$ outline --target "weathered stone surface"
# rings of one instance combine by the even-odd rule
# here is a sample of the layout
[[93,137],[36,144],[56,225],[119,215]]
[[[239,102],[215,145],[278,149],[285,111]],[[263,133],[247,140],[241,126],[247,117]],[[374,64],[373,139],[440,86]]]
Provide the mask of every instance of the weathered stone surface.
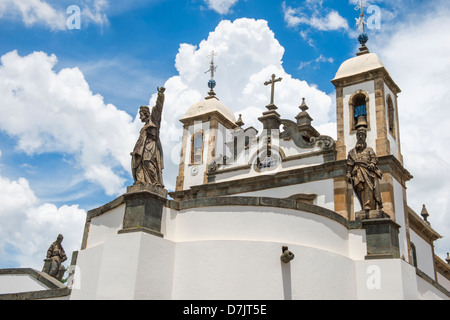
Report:
[[120,233],[139,232],[143,231],[148,233],[162,237],[161,230],[162,217],[163,207],[167,205],[167,190],[150,184],[138,184],[128,188],[128,192],[123,196],[126,205],[123,223],[123,229],[118,232]]
[[373,259],[379,259],[400,258],[399,240],[398,235],[400,226],[390,219],[371,219],[362,221],[362,227],[366,230],[367,252],[366,260]]

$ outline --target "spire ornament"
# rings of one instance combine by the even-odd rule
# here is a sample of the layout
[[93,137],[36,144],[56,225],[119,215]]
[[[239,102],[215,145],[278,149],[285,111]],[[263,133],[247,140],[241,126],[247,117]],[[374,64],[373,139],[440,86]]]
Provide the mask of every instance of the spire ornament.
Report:
[[215,58],[218,54],[218,52],[215,52],[213,49],[210,54],[209,54],[207,58],[209,59],[210,58],[211,60],[210,69],[205,72],[205,74],[209,72],[210,72],[211,76],[211,78],[208,82],[208,87],[210,88],[209,95],[207,98],[207,99],[215,97],[216,93],[215,95],[214,89],[216,86],[216,82],[214,79],[215,73],[217,69],[217,67],[214,63],[214,56]]
[[364,0],[360,0],[358,5],[355,8],[355,10],[360,10],[360,13],[359,18],[355,18],[358,28],[361,32],[362,33],[358,36],[358,40],[361,45],[360,52],[358,55],[369,53],[368,47],[367,49],[366,44],[368,42],[369,38],[365,30],[365,25],[367,25],[365,18],[364,8],[369,7],[369,4]]

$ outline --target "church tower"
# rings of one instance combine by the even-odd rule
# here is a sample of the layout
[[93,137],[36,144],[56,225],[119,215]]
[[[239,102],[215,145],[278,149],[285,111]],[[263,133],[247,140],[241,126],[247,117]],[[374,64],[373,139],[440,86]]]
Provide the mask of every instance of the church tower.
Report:
[[[401,91],[390,75],[387,69],[376,54],[370,52],[366,45],[368,38],[364,28],[364,11],[361,7],[360,29],[362,33],[358,39],[361,45],[356,56],[342,63],[332,82],[336,89],[337,140],[336,144],[337,152],[336,160],[345,162],[349,151],[356,146],[357,138],[357,127],[364,127],[367,131],[367,145],[373,149],[376,153],[383,176],[380,182],[380,188],[383,207],[383,211],[389,215],[391,219],[401,226],[399,239],[402,253],[407,256],[410,251],[409,245],[408,220],[408,209],[406,195],[406,182],[413,178],[403,166],[403,157],[401,151],[398,104],[398,95]],[[355,212],[362,210],[355,196],[352,188],[348,183],[346,177],[336,177],[335,182],[335,211],[350,220],[355,220]]]
[[209,165],[219,158],[224,158],[229,152],[226,145],[228,132],[237,127],[236,120],[233,112],[218,99],[214,91],[216,84],[214,78],[214,74],[217,67],[214,64],[214,57],[218,54],[212,51],[210,55],[211,59],[211,68],[206,72],[211,72],[211,78],[208,83],[210,90],[207,97],[204,100],[194,104],[189,108],[184,117],[180,120],[183,124],[183,130],[182,147],[180,157],[179,173],[176,184],[176,191],[188,190],[191,186],[206,184]]

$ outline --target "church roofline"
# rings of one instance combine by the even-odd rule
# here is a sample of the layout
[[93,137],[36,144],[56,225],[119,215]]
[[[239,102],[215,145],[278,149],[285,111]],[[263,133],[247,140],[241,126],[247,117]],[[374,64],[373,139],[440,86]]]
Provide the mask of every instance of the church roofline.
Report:
[[408,205],[408,219],[410,228],[413,230],[420,236],[428,241],[430,239],[433,241],[435,241],[443,237],[437,232],[426,222],[411,208]]
[[395,94],[401,93],[401,89],[394,81],[389,73],[385,67],[380,67],[376,69],[360,72],[355,74],[342,77],[331,80],[332,84],[336,87],[345,87],[361,83],[367,81],[371,81],[381,77],[385,81],[388,86],[393,92]]
[[179,120],[182,123],[186,126],[192,125],[193,124],[197,121],[206,122],[206,121],[210,121],[212,119],[216,119],[230,129],[234,129],[234,128],[238,127],[235,122],[230,120],[229,118],[225,116],[220,112],[216,110],[213,110],[208,112],[183,118]]

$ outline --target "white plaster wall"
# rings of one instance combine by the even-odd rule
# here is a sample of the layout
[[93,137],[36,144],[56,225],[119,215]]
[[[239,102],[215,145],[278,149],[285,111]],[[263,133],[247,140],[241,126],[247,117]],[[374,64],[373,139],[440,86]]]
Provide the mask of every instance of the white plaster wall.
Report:
[[316,156],[306,157],[306,158],[280,162],[277,167],[267,171],[261,172],[255,170],[254,162],[252,163],[250,168],[222,173],[218,172],[215,177],[215,182],[223,182],[237,180],[246,178],[257,177],[263,175],[276,175],[277,173],[286,171],[324,164],[323,155],[318,155]]
[[18,274],[16,275],[0,275],[0,294],[5,294],[25,292],[49,290],[49,288],[29,275],[25,274]]
[[329,252],[303,246],[289,244],[289,248],[296,257],[288,264],[281,263],[280,256],[283,243],[248,241],[197,241],[177,244],[177,252],[175,262],[174,274],[173,299],[197,299],[206,300],[211,299],[256,300],[265,299],[269,300],[314,299],[352,299],[356,298],[353,261],[345,257]]
[[75,270],[74,281],[70,300],[92,300],[96,299],[97,289],[98,289],[100,272],[101,272],[104,244],[78,251],[77,264]]
[[[397,108],[398,108],[397,103],[397,99],[395,99],[395,96],[386,84],[384,84],[385,98],[384,96],[385,101],[386,113],[386,128],[388,140],[390,144],[390,150],[391,154],[395,156],[398,160],[399,158],[399,147],[398,142],[399,140],[397,136],[399,121],[397,118],[397,113],[398,115]],[[388,124],[389,124],[388,111],[387,99],[388,95],[390,95],[393,103],[394,109],[394,119],[395,127],[394,129],[395,133],[395,137],[391,135],[389,131]]]
[[437,273],[437,282],[445,288],[450,292],[450,280],[449,280],[438,272]]
[[410,241],[416,246],[417,268],[419,269],[430,277],[435,280],[434,265],[433,260],[434,262],[433,252],[430,244],[428,243],[422,238],[418,235],[412,230],[410,228]]
[[[415,274],[415,268],[400,259],[365,260],[365,230],[349,230],[333,220],[309,213],[285,209],[261,208],[250,208],[223,207],[178,211],[165,208],[163,219],[163,229],[168,232],[164,239],[141,232],[106,236],[103,243],[79,252],[75,279],[71,299],[176,299],[181,300],[236,299],[240,300],[277,299],[400,299],[439,298],[441,294],[427,283],[419,281]],[[283,246],[288,246],[296,257],[288,265],[279,261]],[[373,274],[373,267],[378,268],[379,288],[368,288],[368,282]]]
[[400,257],[403,256],[406,258],[408,257],[408,250],[406,230],[405,209],[404,204],[405,202],[403,198],[404,193],[403,192],[403,188],[401,184],[394,178],[393,179],[394,201],[395,218],[395,222],[401,226],[399,230],[399,241]]
[[[265,207],[212,207],[192,209],[180,211],[176,217],[176,230],[172,237],[167,239],[177,242],[206,241],[219,241],[223,240],[234,241],[257,241],[283,243],[301,245],[328,251],[345,256],[350,256],[349,233],[347,228],[335,221],[322,216],[295,210]],[[352,255],[365,256],[365,250],[363,244],[359,248],[360,253],[356,253],[358,247],[355,244],[352,248]]]
[[286,157],[293,156],[300,154],[312,152],[317,151],[321,150],[320,149],[317,145],[313,148],[307,148],[303,149],[296,146],[293,140],[285,140],[281,139],[279,143],[286,156]]
[[[185,166],[184,177],[185,177],[184,184],[184,189],[188,189],[194,185],[199,185],[203,184],[204,174],[207,164],[208,145],[210,137],[210,123],[208,122],[200,123],[202,122],[197,122],[193,125],[188,127],[188,136],[186,141],[185,156],[184,162]],[[203,163],[196,165],[191,165],[192,135],[199,130],[203,130],[204,133],[203,138]],[[198,174],[194,176],[190,173],[193,166],[197,166],[199,169]]]
[[417,278],[414,267],[413,267],[401,259],[383,259],[379,260],[367,260],[355,261],[356,268],[357,298],[363,300],[401,300],[418,299]]
[[95,217],[91,219],[91,223],[89,228],[89,232],[87,240],[87,248],[93,247],[103,243],[105,239],[105,237],[117,234],[119,230],[123,229],[123,220],[125,212],[125,204],[123,204],[102,215]]
[[450,298],[440,291],[427,281],[418,276],[417,277],[417,284],[419,296],[419,299],[426,300],[450,300],[448,299]]
[[314,202],[314,206],[315,205],[326,208],[330,210],[334,210],[334,183],[333,179],[327,179],[323,180],[304,183],[301,184],[262,190],[258,191],[236,194],[241,196],[264,197],[287,198],[296,194],[317,194],[317,198]]

